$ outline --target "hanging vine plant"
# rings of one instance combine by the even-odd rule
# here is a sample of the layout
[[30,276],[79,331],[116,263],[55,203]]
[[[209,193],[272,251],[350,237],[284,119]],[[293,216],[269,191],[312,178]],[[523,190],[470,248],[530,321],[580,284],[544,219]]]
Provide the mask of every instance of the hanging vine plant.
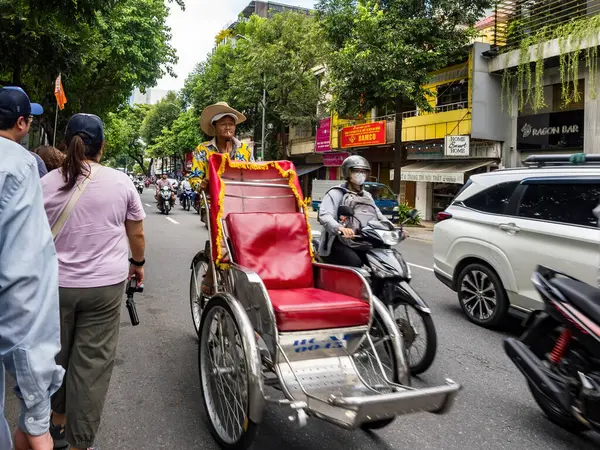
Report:
[[[598,50],[596,46],[591,47],[583,51],[581,47],[582,41],[594,39],[600,32],[600,14],[592,17],[578,19],[559,25],[545,26],[533,33],[526,35],[525,26],[520,19],[512,20],[507,29],[507,41],[512,36],[523,36],[520,41],[517,69],[506,69],[503,74],[502,83],[502,107],[507,106],[510,112],[514,108],[513,95],[514,89],[519,89],[517,99],[519,112],[529,104],[533,110],[537,111],[547,106],[545,101],[543,80],[544,72],[544,43],[557,38],[559,49],[559,69],[561,84],[561,98],[563,106],[576,102],[581,101],[582,93],[579,84],[579,65],[582,53],[589,73],[588,78],[588,91],[592,98],[596,98],[596,83],[598,68]],[[534,47],[533,71],[530,58],[531,47]]]

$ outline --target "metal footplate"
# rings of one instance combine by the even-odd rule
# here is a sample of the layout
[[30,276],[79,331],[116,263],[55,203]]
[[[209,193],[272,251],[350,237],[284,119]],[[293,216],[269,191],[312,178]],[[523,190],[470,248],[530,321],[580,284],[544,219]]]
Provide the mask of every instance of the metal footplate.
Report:
[[330,396],[328,402],[332,405],[344,409],[345,427],[354,428],[366,423],[391,418],[400,415],[418,412],[430,412],[438,414],[442,414],[450,410],[457,394],[461,386],[448,379],[446,385],[420,389],[415,389],[392,393],[374,394],[358,397],[340,397]]
[[405,414],[420,412],[445,413],[450,409],[461,386],[450,380],[443,386],[419,389],[404,386],[388,385],[369,386],[363,381],[349,357],[335,357],[313,360],[298,361],[278,364],[279,379],[283,390],[290,400],[303,404],[307,413],[345,428],[350,429],[358,427],[365,423],[382,420]]

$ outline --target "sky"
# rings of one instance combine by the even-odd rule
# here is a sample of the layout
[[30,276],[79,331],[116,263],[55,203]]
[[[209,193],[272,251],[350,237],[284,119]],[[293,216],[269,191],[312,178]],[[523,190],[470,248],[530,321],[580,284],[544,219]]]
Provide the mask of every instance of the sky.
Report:
[[[177,78],[165,77],[159,81],[156,88],[160,89],[177,90],[181,89],[187,76],[199,62],[203,61],[214,46],[214,39],[217,33],[236,20],[242,9],[249,4],[251,0],[185,0],[186,8],[184,12],[174,3],[169,3],[170,13],[168,21],[172,35],[171,45],[176,49],[179,60],[175,68]],[[281,3],[310,8],[314,6],[315,0],[276,0]]]

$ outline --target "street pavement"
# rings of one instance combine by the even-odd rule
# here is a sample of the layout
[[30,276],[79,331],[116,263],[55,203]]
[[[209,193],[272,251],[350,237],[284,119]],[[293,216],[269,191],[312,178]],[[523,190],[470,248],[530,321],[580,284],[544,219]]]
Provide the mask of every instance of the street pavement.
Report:
[[[398,418],[391,426],[377,432],[347,431],[310,417],[306,428],[298,429],[288,421],[288,410],[273,406],[268,408],[254,448],[264,450],[306,450],[469,449],[591,449],[600,447],[600,436],[590,433],[578,436],[570,434],[549,422],[541,413],[529,393],[524,379],[504,354],[502,343],[504,337],[517,335],[521,330],[515,320],[499,331],[483,329],[467,321],[460,310],[455,294],[435,279],[432,270],[432,251],[429,242],[409,239],[398,246],[412,267],[413,285],[431,307],[438,334],[438,352],[433,367],[416,382],[417,386],[442,384],[447,377],[464,385],[454,408],[448,415],[417,414]],[[132,328],[125,307],[122,314],[118,354],[97,442],[101,450],[208,449],[218,449],[208,430],[200,393],[197,362],[198,344],[191,317],[189,303],[190,262],[197,251],[203,248],[207,233],[197,214],[182,210],[178,204],[169,216],[160,215],[149,188],[142,196],[147,216],[145,223],[147,242],[145,292],[136,296],[141,325]],[[16,419],[16,406],[12,392],[7,392],[7,409],[12,426]]]

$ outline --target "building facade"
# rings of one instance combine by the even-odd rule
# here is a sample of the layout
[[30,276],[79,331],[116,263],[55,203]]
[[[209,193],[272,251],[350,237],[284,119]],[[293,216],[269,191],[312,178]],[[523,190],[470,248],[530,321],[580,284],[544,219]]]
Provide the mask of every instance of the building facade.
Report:
[[491,45],[490,50],[483,55],[488,59],[488,73],[505,79],[504,84],[510,87],[503,92],[503,99],[509,114],[509,134],[504,147],[503,164],[508,167],[517,167],[530,154],[575,153],[600,153],[597,143],[600,136],[600,101],[596,94],[600,89],[597,53],[600,42],[600,0],[547,0],[535,3],[510,0],[499,3],[494,13],[488,19],[488,40]]

